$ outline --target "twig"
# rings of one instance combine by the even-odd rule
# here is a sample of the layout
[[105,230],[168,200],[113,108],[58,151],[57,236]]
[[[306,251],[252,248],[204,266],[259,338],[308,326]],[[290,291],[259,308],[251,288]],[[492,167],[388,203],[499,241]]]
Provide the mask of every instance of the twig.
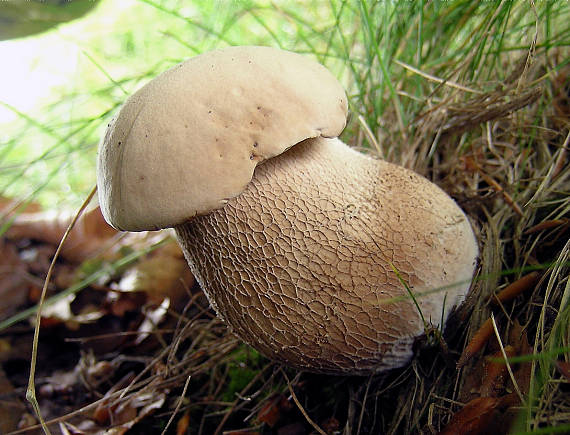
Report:
[[523,395],[521,391],[515,378],[506,353],[501,339],[498,330],[493,313],[491,313],[491,318],[494,331],[502,354],[510,377],[516,392],[520,400],[523,405],[526,403]]
[[379,158],[384,159],[384,155],[383,151],[363,116],[359,114],[358,119],[359,123],[360,123],[364,130],[365,134],[367,137],[369,141],[374,147],[377,153]]
[[35,375],[37,359],[39,337],[39,333],[41,322],[42,307],[46,296],[47,290],[56,261],[61,251],[63,246],[75,224],[93,197],[97,190],[97,186],[94,186],[86,199],[68,226],[60,242],[49,267],[40,298],[36,315],[36,321],[33,338],[29,380],[26,394],[26,398],[30,403],[39,420],[43,430],[48,435],[52,435],[48,427],[43,419],[37,398],[35,392]]
[[184,387],[177,404],[176,407],[168,421],[163,431],[162,430],[162,435],[165,435],[175,416],[178,412],[181,406],[188,387],[190,380],[192,376],[190,375],[189,375],[185,383]]
[[400,61],[396,59],[394,62],[400,66],[431,81],[464,91],[476,94],[483,94],[484,92],[471,88],[462,85],[449,80],[445,80],[422,71],[410,65]]
[[371,374],[368,379],[362,402],[360,416],[359,414],[359,419],[357,428],[356,435],[360,435],[361,426],[363,421],[366,402],[368,395],[369,390],[373,376]]
[[224,416],[221,421],[218,425],[213,435],[219,435],[228,419],[235,410],[241,408],[238,404],[241,399],[242,401],[242,405],[249,402],[246,400],[242,399],[249,389],[258,381],[268,368],[273,366],[273,364],[267,364],[263,369],[256,374],[244,388],[240,391],[240,395],[231,405],[229,409],[225,412]]
[[293,389],[290,381],[284,370],[280,369],[285,379],[286,379],[289,391],[295,403],[307,421],[319,434],[323,435],[327,435],[309,416],[299,401]]
[[570,219],[564,218],[560,219],[549,220],[543,221],[538,224],[533,226],[529,229],[525,230],[523,234],[528,235],[537,232],[554,228],[570,224]]
[[570,130],[566,137],[555,163],[553,167],[552,178],[556,178],[562,171],[565,166],[565,163],[569,148],[570,140]]

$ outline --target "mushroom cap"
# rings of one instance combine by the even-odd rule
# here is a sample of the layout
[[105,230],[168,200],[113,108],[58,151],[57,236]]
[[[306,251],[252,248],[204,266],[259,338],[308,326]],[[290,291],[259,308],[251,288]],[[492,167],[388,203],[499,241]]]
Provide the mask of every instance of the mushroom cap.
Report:
[[268,47],[242,46],[212,51],[192,58],[163,73],[128,98],[118,114],[109,124],[99,149],[97,176],[101,209],[106,220],[117,229],[130,231],[153,230],[177,225],[197,215],[203,215],[221,207],[230,199],[240,194],[251,180],[256,165],[281,153],[302,140],[320,136],[337,137],[346,125],[347,98],[342,86],[328,70],[313,60],[291,52]]

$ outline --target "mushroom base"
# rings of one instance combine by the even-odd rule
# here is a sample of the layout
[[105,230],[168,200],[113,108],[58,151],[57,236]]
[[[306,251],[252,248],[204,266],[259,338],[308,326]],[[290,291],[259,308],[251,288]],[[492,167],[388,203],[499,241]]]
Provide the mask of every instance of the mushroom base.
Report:
[[477,245],[467,218],[450,197],[426,179],[406,169],[362,155],[336,139],[308,139],[256,168],[253,179],[242,194],[229,200],[223,208],[175,227],[177,235],[191,269],[218,314],[240,338],[268,357],[299,369],[332,374],[366,375],[399,367],[411,360],[413,341],[425,332],[420,315],[394,270],[399,274],[416,296],[425,319],[436,325],[447,317],[453,306],[462,302],[469,288],[477,256]]

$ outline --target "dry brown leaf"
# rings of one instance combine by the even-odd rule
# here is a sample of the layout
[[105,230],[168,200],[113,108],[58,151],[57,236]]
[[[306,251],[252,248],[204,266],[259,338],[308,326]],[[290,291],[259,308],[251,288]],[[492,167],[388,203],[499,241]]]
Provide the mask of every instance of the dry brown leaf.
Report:
[[[518,355],[533,355],[533,348],[528,341],[527,330],[516,320],[512,329],[509,335],[509,342],[515,346]],[[531,361],[520,363],[514,372],[514,377],[523,395],[527,396],[530,390],[530,385],[532,377],[532,362]]]
[[488,397],[481,397],[472,400],[468,403],[459,411],[454,414],[451,420],[444,430],[439,433],[439,435],[472,435],[497,433],[493,429],[495,426],[495,418],[498,406],[500,405],[500,399]]
[[[41,313],[42,317],[41,323],[43,328],[57,325],[65,322],[67,327],[72,330],[77,330],[78,324],[73,321],[74,315],[71,309],[71,303],[75,300],[75,295],[69,295],[52,304],[44,306]],[[35,317],[30,320],[34,321]]]
[[144,418],[152,414],[156,410],[162,407],[166,399],[166,392],[150,391],[152,392],[141,392],[120,403],[113,414],[113,422],[119,422],[119,424],[108,430],[105,433],[110,435],[123,434],[125,433]]
[[186,300],[186,289],[191,288],[193,284],[193,278],[179,247],[173,243],[169,243],[153,252],[150,256],[140,261],[124,273],[121,280],[113,288],[122,292],[145,292],[150,300],[160,305],[165,298],[169,298],[175,306],[182,300]]
[[284,394],[275,394],[267,399],[265,404],[262,406],[257,415],[257,420],[266,424],[271,427],[274,427],[277,422],[294,407]]
[[165,298],[159,306],[155,308],[150,308],[145,310],[145,317],[138,329],[140,333],[135,340],[134,344],[137,345],[146,339],[152,331],[156,329],[159,324],[163,321],[167,314],[170,303],[169,298]]
[[492,319],[489,317],[477,331],[463,351],[457,364],[458,369],[464,366],[473,356],[473,355],[481,350],[493,334],[493,326]]
[[176,435],[184,435],[188,433],[190,422],[190,414],[187,412],[178,420],[176,428]]
[[[0,434],[8,433],[17,429],[19,422],[26,410],[26,408],[24,404],[16,398],[14,387],[7,378],[5,373],[0,367],[0,393],[2,396],[2,400],[0,400]],[[11,397],[13,393],[15,397]]]
[[118,317],[124,317],[126,313],[131,312],[139,311],[141,307],[147,302],[146,294],[140,292],[122,293],[117,293],[109,292],[106,297],[105,306],[107,306],[110,313]]
[[26,203],[20,200],[8,197],[0,196],[0,212],[3,218],[7,218],[13,215],[13,212],[16,210],[23,212],[32,213],[39,212],[43,209],[40,204],[34,202],[30,202]]
[[332,434],[339,433],[340,429],[340,422],[335,417],[331,417],[327,419],[319,426],[328,434]]
[[507,302],[513,299],[523,292],[533,289],[540,278],[540,274],[538,272],[534,271],[520,278],[507,286],[498,293],[492,296],[491,302],[496,305]]
[[[499,350],[486,360],[484,366],[484,377],[483,375],[481,386],[479,390],[482,397],[498,397],[504,392],[507,373],[507,366],[503,358],[503,353]],[[507,358],[517,355],[516,354],[515,348],[509,344],[504,348]]]
[[[89,258],[102,249],[103,245],[108,242],[110,238],[116,235],[117,231],[106,223],[98,207],[81,215],[69,236],[61,252],[61,257],[69,261],[79,263]],[[20,214],[16,217],[6,234],[9,239],[31,239],[47,243],[54,246],[58,245],[73,217],[71,213],[40,212]]]
[[[93,412],[92,418],[97,423],[102,426],[109,424],[112,420],[113,414],[118,406],[118,403],[111,403],[105,400],[100,402]],[[127,386],[134,378],[134,374],[130,372],[125,375],[109,389],[105,395],[108,399],[113,393]]]
[[28,293],[30,286],[30,280],[28,277],[28,266],[20,257],[15,247],[7,243],[2,239],[0,239],[0,319],[3,319],[15,313],[19,307],[25,303],[28,297]]

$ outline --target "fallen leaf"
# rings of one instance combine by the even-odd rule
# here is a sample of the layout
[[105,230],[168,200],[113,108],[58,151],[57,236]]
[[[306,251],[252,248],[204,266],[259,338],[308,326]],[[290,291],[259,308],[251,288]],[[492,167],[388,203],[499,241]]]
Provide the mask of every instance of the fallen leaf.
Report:
[[[499,350],[489,357],[486,360],[484,364],[484,374],[482,380],[481,386],[479,390],[482,397],[499,397],[504,392],[507,373],[507,367],[502,352]],[[504,349],[508,359],[509,358],[515,356],[516,352],[514,347],[508,344]]]
[[498,405],[500,404],[500,399],[488,397],[481,397],[472,400],[468,403],[459,411],[454,414],[451,420],[444,430],[439,433],[439,435],[470,435],[487,434],[496,433],[493,429],[495,425],[495,419]]
[[[118,403],[111,402],[106,400],[100,402],[93,412],[92,419],[102,426],[103,426],[111,422],[113,414],[118,406]],[[128,372],[106,392],[105,397],[108,398],[115,392],[125,387],[133,380],[135,375],[132,372]]]
[[493,334],[493,326],[492,319],[489,317],[477,331],[463,351],[457,363],[457,367],[458,369],[464,366],[475,354],[481,350]]
[[133,427],[133,426],[144,418],[150,415],[156,410],[162,407],[166,399],[166,392],[150,391],[152,392],[141,392],[120,403],[113,415],[115,419],[121,423],[108,431],[109,434],[119,434],[124,433]]
[[147,301],[147,295],[141,292],[132,292],[128,293],[120,292],[108,292],[104,305],[108,307],[109,312],[115,316],[120,317],[124,317],[129,312],[135,312],[140,311],[140,309]]
[[[54,303],[42,307],[42,313],[41,326],[44,327],[51,327],[62,323],[66,323],[66,325],[69,329],[76,330],[78,327],[77,323],[72,322],[74,315],[71,309],[71,304],[76,296],[72,294],[60,299]],[[30,321],[35,322],[35,317],[32,317]]]
[[6,219],[14,215],[15,211],[31,213],[39,212],[43,209],[40,204],[35,202],[27,202],[13,198],[2,196],[0,196],[0,213],[2,213],[2,218]]
[[0,433],[4,434],[15,430],[18,428],[18,424],[26,410],[25,405],[17,399],[14,388],[10,381],[8,380],[4,371],[0,367],[0,391],[2,396],[2,400],[0,400]]
[[540,274],[538,272],[534,271],[520,278],[512,283],[508,285],[498,293],[492,296],[491,302],[495,305],[499,305],[499,303],[505,303],[513,299],[522,293],[529,290],[534,288],[538,282],[540,278]]
[[[509,341],[514,344],[518,355],[529,355],[533,354],[533,348],[529,343],[526,329],[517,321],[515,321],[509,337]],[[514,377],[522,394],[526,396],[529,393],[532,376],[532,361],[519,363],[514,372]]]
[[257,415],[257,421],[265,423],[271,427],[274,427],[279,420],[294,407],[284,394],[276,394],[269,397],[259,411]]
[[138,329],[140,333],[137,337],[134,344],[137,345],[147,338],[152,331],[156,329],[159,324],[163,321],[168,311],[170,304],[169,298],[165,298],[159,306],[153,309],[151,308],[145,310],[145,317]]
[[192,287],[194,279],[184,258],[178,246],[171,243],[156,250],[148,257],[143,259],[125,272],[117,285],[113,286],[114,289],[123,292],[145,292],[151,301],[160,304],[165,298],[169,298],[174,306],[178,305],[180,301],[185,300],[187,296],[186,290]]
[[18,308],[25,303],[28,297],[28,291],[30,287],[30,280],[28,277],[28,269],[27,265],[19,256],[15,247],[7,243],[2,239],[0,239],[0,319],[6,318],[16,312]]
[[[62,258],[77,263],[84,261],[102,249],[111,238],[116,235],[117,231],[106,223],[98,207],[83,214],[76,223],[61,251]],[[16,216],[6,234],[9,239],[30,239],[58,246],[73,217],[72,213],[50,211],[34,213],[24,213]]]
[[321,424],[321,428],[328,434],[330,434],[339,433],[340,429],[340,422],[335,417],[331,417],[327,419]]
[[184,435],[188,433],[190,422],[190,414],[187,412],[178,420],[176,428],[176,435]]

